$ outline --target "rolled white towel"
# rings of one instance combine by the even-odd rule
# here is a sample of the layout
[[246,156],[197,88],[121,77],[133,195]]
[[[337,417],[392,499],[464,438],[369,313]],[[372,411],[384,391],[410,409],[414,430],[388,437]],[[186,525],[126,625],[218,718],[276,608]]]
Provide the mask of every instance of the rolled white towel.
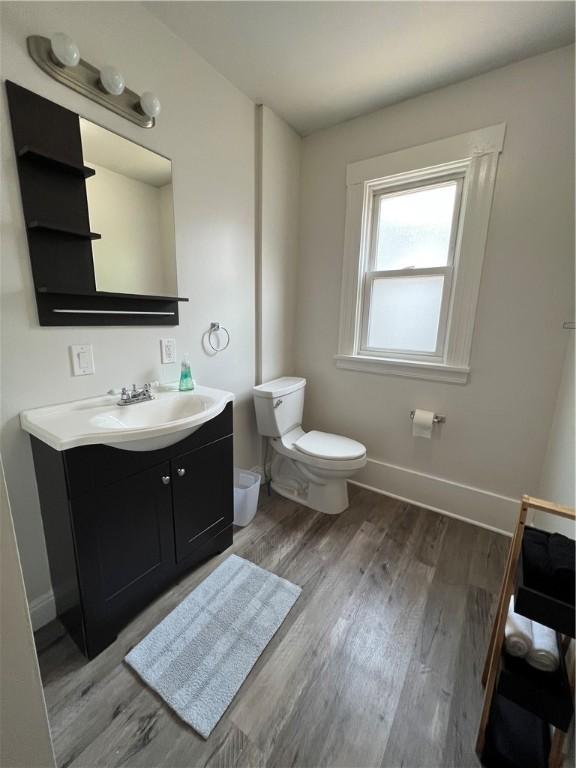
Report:
[[530,665],[539,670],[546,672],[553,672],[559,667],[559,653],[556,632],[550,628],[533,621],[532,626],[533,641],[532,648],[526,656],[526,660]]
[[513,656],[520,657],[525,657],[531,650],[533,646],[532,628],[532,624],[531,620],[514,612],[514,599],[512,595],[510,599],[508,614],[505,627],[505,646],[508,653]]

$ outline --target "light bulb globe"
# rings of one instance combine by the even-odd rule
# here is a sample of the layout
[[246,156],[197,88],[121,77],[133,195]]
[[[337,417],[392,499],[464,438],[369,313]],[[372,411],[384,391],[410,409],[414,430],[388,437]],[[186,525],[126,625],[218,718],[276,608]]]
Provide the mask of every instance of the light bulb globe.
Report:
[[151,92],[144,92],[140,98],[140,108],[144,114],[151,118],[155,118],[161,113],[161,103],[157,96]]
[[116,67],[110,66],[104,66],[100,71],[100,83],[103,90],[111,95],[118,96],[122,94],[125,88],[125,82],[124,77],[120,71]]
[[51,53],[54,60],[59,66],[66,67],[72,67],[77,66],[80,60],[80,54],[79,49],[74,40],[67,35],[59,32],[52,35],[50,39],[51,49]]

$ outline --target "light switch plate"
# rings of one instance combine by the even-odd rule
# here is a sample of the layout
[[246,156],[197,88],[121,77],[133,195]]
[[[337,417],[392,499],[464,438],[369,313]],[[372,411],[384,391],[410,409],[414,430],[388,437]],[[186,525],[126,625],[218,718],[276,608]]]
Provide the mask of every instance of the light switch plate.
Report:
[[70,345],[70,353],[72,362],[73,376],[91,375],[94,374],[94,365],[92,345]]
[[165,338],[161,340],[161,364],[172,364],[176,362],[176,340],[173,338]]

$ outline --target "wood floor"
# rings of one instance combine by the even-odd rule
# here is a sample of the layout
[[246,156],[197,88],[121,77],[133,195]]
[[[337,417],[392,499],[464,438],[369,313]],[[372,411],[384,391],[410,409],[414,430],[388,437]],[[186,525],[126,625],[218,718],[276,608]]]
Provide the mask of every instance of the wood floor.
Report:
[[[491,532],[352,486],[350,509],[334,518],[313,512],[263,490],[260,511],[251,525],[237,532],[233,549],[206,563],[152,605],[124,630],[115,643],[94,660],[88,663],[56,622],[40,631],[37,642],[58,766],[116,766],[241,768],[338,766],[342,768],[465,768],[479,765],[472,751],[482,698],[479,677],[509,539]],[[150,691],[122,661],[124,655],[232,551],[302,586],[302,595],[258,662],[207,742],[182,722]]]

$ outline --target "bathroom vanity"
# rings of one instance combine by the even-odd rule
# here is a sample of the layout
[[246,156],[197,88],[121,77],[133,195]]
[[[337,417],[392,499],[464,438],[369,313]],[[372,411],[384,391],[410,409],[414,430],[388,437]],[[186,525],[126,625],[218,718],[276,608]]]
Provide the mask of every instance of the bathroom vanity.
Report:
[[[52,581],[58,616],[88,658],[93,658],[115,639],[120,629],[137,613],[197,563],[225,549],[232,544],[233,500],[233,434],[231,393],[219,393],[223,397],[171,393],[152,402],[120,408],[113,402],[89,401],[55,407],[24,412],[21,417],[23,427],[30,433]],[[117,413],[126,422],[113,433],[109,414]],[[205,393],[220,392],[199,387]],[[91,424],[91,432],[82,424]],[[153,449],[146,450],[147,440]]]

